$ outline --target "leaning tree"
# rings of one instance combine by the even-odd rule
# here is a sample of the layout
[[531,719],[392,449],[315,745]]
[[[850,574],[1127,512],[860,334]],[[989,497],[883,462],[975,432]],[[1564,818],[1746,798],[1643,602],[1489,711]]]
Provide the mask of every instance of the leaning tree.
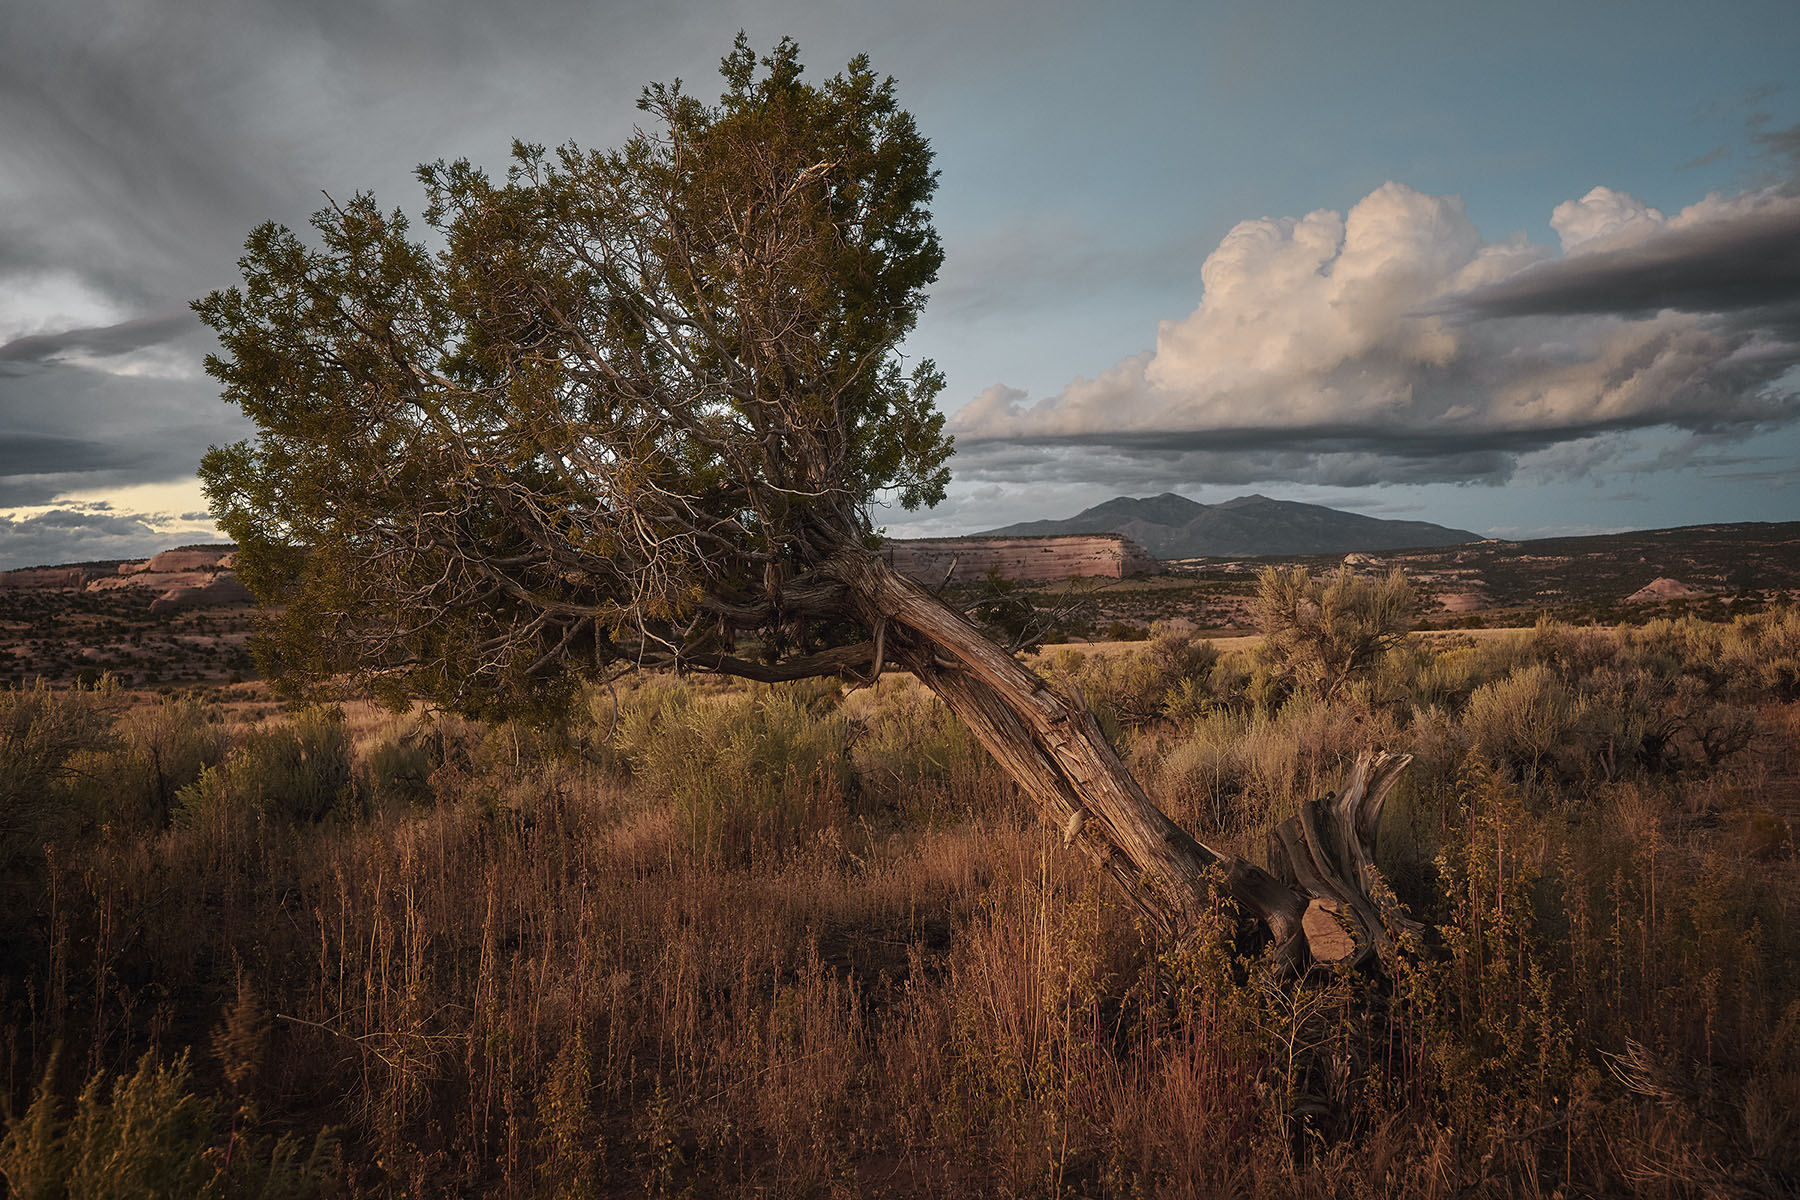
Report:
[[1360,760],[1340,796],[1307,806],[1270,840],[1270,869],[1202,845],[1159,810],[1125,769],[1078,694],[1060,694],[929,591],[891,569],[876,550],[870,508],[889,501],[910,509],[943,498],[952,446],[934,402],[944,380],[928,359],[906,371],[902,351],[943,258],[928,208],[937,180],[928,143],[863,56],[822,84],[805,82],[796,46],[786,39],[760,60],[741,36],[721,65],[726,87],[716,105],[656,84],[639,101],[653,123],[612,152],[517,144],[503,183],[462,161],[422,166],[431,244],[411,239],[407,220],[364,194],[315,215],[316,245],[272,223],[254,230],[241,263],[243,282],[194,305],[223,347],[206,367],[260,430],[256,440],[211,450],[201,472],[219,523],[239,543],[238,571],[271,611],[264,661],[293,680],[350,674],[390,697],[422,695],[460,711],[489,712],[557,701],[586,678],[632,667],[684,668],[776,682],[830,674],[864,680],[902,668],[937,693],[1068,840],[1112,874],[1155,926],[1176,939],[1210,920],[1222,895],[1290,964],[1388,951],[1399,918],[1369,854],[1380,805],[1405,760],[1384,755]]

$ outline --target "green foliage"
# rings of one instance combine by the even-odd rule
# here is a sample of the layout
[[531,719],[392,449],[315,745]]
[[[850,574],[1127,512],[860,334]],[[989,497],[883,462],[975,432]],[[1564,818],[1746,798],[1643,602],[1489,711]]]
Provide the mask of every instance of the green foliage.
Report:
[[1201,697],[1201,683],[1213,670],[1221,655],[1210,642],[1193,638],[1185,629],[1159,621],[1149,632],[1143,646],[1122,652],[1088,652],[1066,649],[1057,652],[1042,668],[1046,678],[1061,689],[1078,691],[1109,734],[1117,739],[1122,731],[1140,729],[1173,707],[1204,710],[1206,703]]
[[1293,686],[1317,689],[1327,700],[1339,697],[1356,677],[1365,673],[1410,629],[1416,606],[1416,592],[1398,568],[1381,580],[1358,575],[1348,565],[1316,579],[1303,567],[1268,568],[1261,573],[1252,612],[1264,637],[1262,653]]
[[185,696],[131,709],[117,722],[117,746],[109,759],[92,763],[91,773],[108,781],[103,793],[108,819],[128,828],[162,828],[168,825],[179,791],[195,782],[203,770],[223,760],[231,742],[220,720],[197,697]]
[[106,680],[95,686],[56,691],[40,680],[30,688],[8,687],[0,691],[0,876],[12,872],[20,862],[40,853],[45,842],[81,824],[82,815],[75,806],[74,786],[79,782],[75,759],[105,744],[113,718],[113,688]]
[[966,607],[966,614],[983,626],[998,633],[1002,642],[1016,649],[1027,648],[1039,641],[1048,630],[1050,622],[1037,608],[1016,582],[1001,575],[997,568],[990,568],[976,596]]
[[1495,682],[1476,689],[1470,697],[1464,723],[1473,746],[1490,757],[1522,769],[1537,770],[1566,745],[1578,727],[1583,706],[1557,672],[1539,662]]
[[766,836],[782,838],[820,816],[842,811],[850,770],[847,721],[827,704],[828,689],[791,686],[758,686],[732,693],[676,686],[664,689],[630,712],[618,735],[639,782],[674,803],[686,826],[700,842],[738,851]]
[[851,724],[851,754],[860,795],[874,802],[896,808],[915,818],[978,811],[1007,790],[1008,782],[979,743],[938,698],[909,678],[884,677],[876,686],[853,693],[842,707]]
[[0,1145],[0,1173],[15,1200],[297,1200],[327,1195],[334,1148],[330,1138],[319,1137],[306,1154],[296,1139],[234,1138],[229,1153],[216,1144],[214,1108],[191,1091],[191,1074],[186,1055],[166,1064],[146,1054],[131,1074],[112,1079],[103,1071],[89,1078],[69,1116],[62,1115],[52,1084],[54,1062],[24,1116],[9,1123]]
[[943,258],[927,207],[937,184],[928,143],[863,56],[819,84],[804,80],[797,46],[786,39],[760,60],[741,36],[721,66],[726,88],[715,105],[658,83],[642,94],[650,125],[613,152],[517,144],[503,183],[464,161],[421,166],[432,243],[411,240],[407,218],[363,194],[314,216],[317,246],[272,223],[253,231],[241,263],[244,282],[193,305],[222,343],[206,367],[259,430],[258,440],[212,449],[201,471],[216,516],[238,545],[238,574],[272,609],[257,653],[265,670],[296,685],[351,671],[392,701],[420,692],[467,713],[530,712],[574,699],[576,678],[618,662],[705,663],[735,631],[755,631],[770,654],[808,642],[842,612],[809,612],[785,590],[835,548],[870,538],[869,507],[886,496],[909,508],[942,498],[951,446],[934,402],[944,379],[927,359],[906,373],[900,353]]
[[355,797],[350,741],[341,708],[313,707],[300,711],[289,721],[256,728],[243,734],[223,761],[202,771],[194,782],[178,793],[174,818],[179,825],[190,826],[210,821],[256,815],[280,822],[318,821],[333,813],[345,813]]
[[432,797],[431,781],[433,772],[443,764],[445,756],[444,732],[421,722],[397,722],[380,736],[364,755],[357,768],[357,779],[371,806],[377,809],[390,807],[413,808],[425,806]]
[[1291,815],[1298,800],[1322,794],[1361,750],[1400,742],[1400,735],[1390,722],[1367,709],[1348,705],[1332,706],[1304,697],[1293,699],[1274,713],[1217,709],[1161,737],[1143,737],[1133,751],[1132,762],[1140,778],[1177,820],[1214,838],[1263,828]]
[[1800,608],[1786,607],[1738,620],[1733,626],[1726,645],[1723,668],[1735,676],[1754,681],[1754,686],[1785,701],[1800,699]]

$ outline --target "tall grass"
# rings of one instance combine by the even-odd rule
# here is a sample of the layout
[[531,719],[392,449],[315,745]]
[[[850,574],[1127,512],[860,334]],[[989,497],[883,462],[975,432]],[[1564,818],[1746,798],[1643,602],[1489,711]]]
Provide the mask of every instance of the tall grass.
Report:
[[[31,803],[3,870],[21,918],[0,940],[0,1051],[8,1109],[0,1172],[16,1195],[835,1195],[1158,1196],[1769,1195],[1800,1184],[1800,935],[1789,824],[1800,810],[1800,708],[1780,690],[1786,616],[1723,626],[1675,623],[1653,634],[1554,627],[1439,649],[1408,642],[1360,672],[1332,702],[1301,685],[1263,694],[1254,659],[1146,642],[1141,662],[1068,664],[1090,698],[1114,696],[1119,743],[1158,798],[1199,835],[1251,849],[1297,799],[1327,790],[1365,744],[1415,749],[1419,759],[1384,823],[1378,852],[1427,936],[1394,977],[1284,978],[1232,949],[1233,912],[1187,946],[1159,945],[1100,875],[1038,824],[947,712],[907,678],[848,693],[659,679],[593,697],[586,718],[552,729],[468,726],[417,715],[367,729],[315,710],[240,729],[203,704],[120,713],[108,693],[10,692],[0,781]],[[105,809],[93,771],[139,790],[149,729],[182,777],[173,821],[138,803]],[[1725,719],[1750,721],[1740,745],[1711,732]]]

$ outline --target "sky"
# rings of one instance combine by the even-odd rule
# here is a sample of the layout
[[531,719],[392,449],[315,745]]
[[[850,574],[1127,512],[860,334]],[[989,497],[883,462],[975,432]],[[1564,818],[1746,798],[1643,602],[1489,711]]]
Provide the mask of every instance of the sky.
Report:
[[890,3],[330,0],[63,0],[0,6],[0,568],[132,556],[216,536],[193,473],[206,449],[253,433],[200,369],[211,342],[187,302],[233,282],[245,235],[267,218],[298,228],[330,196],[372,189],[385,205],[421,209],[415,164],[462,156],[500,171],[512,139],[609,147],[631,134],[643,85],[678,78],[705,95],[738,29],[763,48],[792,35],[816,78],[866,50],[931,141],[942,178],[933,208],[947,260],[906,353],[936,360],[949,381],[941,402],[958,443],[950,497],[933,511],[876,514],[895,535],[960,533],[1074,511],[1116,495],[1174,491],[1208,503],[1251,492],[1514,538],[1739,520],[1800,520],[1800,23],[1800,5],[1782,2],[1482,4],[1406,3]]

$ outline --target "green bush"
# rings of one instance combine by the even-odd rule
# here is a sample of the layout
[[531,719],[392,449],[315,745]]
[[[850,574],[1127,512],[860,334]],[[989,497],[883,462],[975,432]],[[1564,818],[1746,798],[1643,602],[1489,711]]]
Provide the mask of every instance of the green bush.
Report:
[[1390,681],[1389,687],[1409,693],[1411,704],[1462,709],[1476,689],[1505,677],[1536,660],[1529,634],[1514,633],[1477,640],[1463,637],[1430,641],[1410,641],[1395,647],[1382,662],[1376,677]]
[[1134,768],[1177,820],[1218,837],[1261,829],[1292,814],[1298,801],[1330,790],[1359,750],[1400,742],[1392,721],[1374,711],[1351,704],[1328,705],[1311,698],[1296,698],[1275,713],[1216,710],[1173,734],[1142,739],[1133,751]]
[[301,711],[288,723],[255,729],[244,734],[223,761],[202,771],[196,780],[177,794],[176,823],[189,826],[220,815],[255,813],[282,822],[317,821],[335,812],[342,812],[355,798],[350,740],[340,708],[317,707]]
[[1535,771],[1554,761],[1559,751],[1567,748],[1580,723],[1583,704],[1553,668],[1536,662],[1503,679],[1481,686],[1472,694],[1463,720],[1471,745],[1494,760],[1520,770],[1529,768]]
[[445,746],[442,730],[417,722],[395,725],[384,732],[363,757],[357,772],[360,785],[371,806],[378,810],[390,807],[413,808],[426,806],[432,799],[432,776],[445,759]]
[[1800,608],[1789,607],[1739,619],[1734,624],[1722,655],[1729,674],[1754,682],[1758,690],[1782,701],[1800,700]]
[[1220,661],[1220,652],[1208,641],[1194,639],[1188,632],[1167,623],[1157,622],[1144,645],[1124,651],[1083,652],[1078,650],[1061,650],[1042,666],[1043,674],[1061,690],[1078,690],[1110,737],[1118,738],[1124,731],[1140,729],[1171,709],[1185,713],[1205,710],[1201,685]]
[[632,706],[619,733],[639,782],[672,801],[692,833],[706,845],[742,849],[771,837],[781,841],[808,827],[829,824],[840,814],[850,774],[848,722],[827,703],[835,688],[760,685],[733,691],[705,690],[671,684]]
[[230,739],[215,715],[197,698],[186,696],[131,710],[118,722],[118,746],[110,756],[94,765],[92,774],[105,782],[107,819],[128,828],[159,828],[167,826],[179,791],[195,782],[204,769],[223,760],[230,747]]
[[1315,579],[1303,565],[1287,568],[1269,567],[1261,573],[1251,611],[1264,636],[1261,653],[1293,687],[1314,690],[1327,699],[1339,698],[1354,679],[1369,672],[1411,627],[1418,599],[1412,585],[1398,569],[1381,579],[1358,575],[1347,566]]
[[20,861],[38,856],[44,843],[69,833],[83,822],[74,787],[82,777],[76,769],[79,758],[109,749],[114,711],[112,688],[107,680],[92,688],[53,690],[40,680],[32,688],[8,688],[0,692],[0,874],[14,869]]
[[1006,790],[1007,780],[967,729],[936,696],[910,679],[889,677],[872,687],[854,692],[843,704],[853,732],[850,751],[860,794],[870,801],[901,809],[914,817],[928,817],[943,810],[967,812]]
[[1567,679],[1578,680],[1613,662],[1620,650],[1619,640],[1612,631],[1588,626],[1574,626],[1542,618],[1534,628],[1526,642],[1535,661],[1557,668]]
[[0,1175],[14,1200],[186,1200],[254,1198],[258,1200],[295,1200],[327,1194],[333,1144],[322,1136],[305,1156],[295,1139],[234,1138],[229,1156],[216,1144],[214,1106],[193,1094],[186,1055],[165,1066],[146,1054],[132,1074],[110,1081],[105,1071],[92,1076],[77,1099],[73,1115],[63,1116],[49,1078],[55,1062],[24,1116],[9,1122],[0,1146]]

